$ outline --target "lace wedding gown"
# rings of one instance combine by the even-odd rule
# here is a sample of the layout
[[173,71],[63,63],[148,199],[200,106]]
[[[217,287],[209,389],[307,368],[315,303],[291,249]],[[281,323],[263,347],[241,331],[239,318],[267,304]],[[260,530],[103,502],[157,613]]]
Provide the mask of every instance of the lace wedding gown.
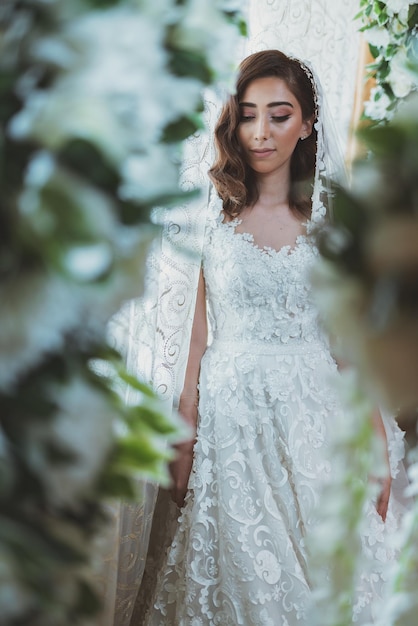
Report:
[[[201,364],[199,418],[195,457],[188,493],[166,564],[160,576],[153,608],[145,623],[149,626],[286,626],[309,624],[310,583],[306,560],[305,538],[317,516],[320,484],[333,472],[326,451],[335,412],[341,409],[329,379],[336,373],[336,366],[320,328],[309,290],[308,274],[318,252],[306,236],[299,236],[294,247],[285,246],[278,251],[257,246],[250,235],[236,233],[237,220],[224,224],[219,215],[210,219],[204,247],[203,266],[213,341],[206,351]],[[384,543],[383,522],[371,506],[371,525],[374,529],[368,538],[369,550],[383,561],[390,557]],[[358,624],[368,610],[371,591],[366,588],[358,606]],[[387,525],[394,524],[393,513],[389,511]]]

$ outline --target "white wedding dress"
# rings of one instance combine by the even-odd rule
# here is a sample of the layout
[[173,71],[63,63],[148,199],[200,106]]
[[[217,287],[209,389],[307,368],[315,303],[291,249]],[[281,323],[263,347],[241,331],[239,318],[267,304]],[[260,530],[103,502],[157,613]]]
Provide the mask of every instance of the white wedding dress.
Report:
[[[146,621],[147,626],[276,626],[309,625],[310,582],[306,556],[305,538],[317,517],[320,486],[333,470],[326,453],[335,414],[341,407],[331,382],[337,369],[320,326],[309,288],[309,273],[318,251],[307,237],[299,236],[294,247],[287,246],[278,251],[257,246],[250,235],[236,233],[237,220],[224,224],[219,214],[209,218],[203,251],[203,268],[206,285],[212,341],[201,363],[199,420],[194,462],[188,493],[166,564],[159,578],[154,604]],[[381,564],[393,555],[384,542],[383,522],[371,505],[371,530],[367,539],[369,552]],[[366,623],[372,594],[364,581],[364,595],[357,603],[357,623]],[[387,529],[396,524],[393,513],[388,511]],[[373,574],[374,586],[379,584],[379,566]]]

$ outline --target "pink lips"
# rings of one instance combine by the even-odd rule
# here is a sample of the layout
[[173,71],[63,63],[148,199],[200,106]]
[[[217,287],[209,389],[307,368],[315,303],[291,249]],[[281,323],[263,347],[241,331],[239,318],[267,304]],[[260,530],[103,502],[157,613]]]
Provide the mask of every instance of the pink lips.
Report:
[[261,158],[266,157],[272,154],[274,151],[273,149],[269,149],[265,148],[267,149],[254,149],[250,151],[257,157]]

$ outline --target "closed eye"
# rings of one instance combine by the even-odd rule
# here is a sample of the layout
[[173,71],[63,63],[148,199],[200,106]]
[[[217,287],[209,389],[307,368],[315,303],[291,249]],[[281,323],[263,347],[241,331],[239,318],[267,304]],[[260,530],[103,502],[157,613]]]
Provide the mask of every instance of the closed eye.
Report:
[[[270,118],[273,122],[278,123],[282,123],[289,119],[291,115],[289,114],[285,114],[287,115],[279,116],[271,116]],[[256,115],[241,115],[240,120],[243,123],[252,121],[256,119]]]
[[288,115],[280,116],[272,116],[271,119],[275,122],[280,123],[284,122],[290,118],[290,117],[289,113]]

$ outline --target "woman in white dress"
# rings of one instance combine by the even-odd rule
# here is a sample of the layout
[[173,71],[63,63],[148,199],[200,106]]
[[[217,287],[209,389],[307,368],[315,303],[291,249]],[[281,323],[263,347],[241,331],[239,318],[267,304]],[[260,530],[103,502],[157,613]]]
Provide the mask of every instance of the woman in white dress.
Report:
[[[250,55],[240,66],[236,92],[224,105],[215,132],[217,159],[209,173],[215,188],[210,203],[187,369],[178,409],[197,435],[178,447],[178,457],[171,467],[173,482],[172,497],[181,509],[175,536],[160,576],[152,606],[144,623],[150,626],[277,626],[308,625],[311,585],[306,552],[306,538],[317,517],[320,488],[333,469],[327,453],[336,412],[342,410],[330,379],[337,369],[311,297],[309,274],[318,252],[310,235],[313,209],[321,219],[325,210],[321,184],[324,145],[319,93],[309,68],[274,49]],[[373,513],[373,523],[380,527],[393,515],[389,501],[391,479],[389,471]],[[357,605],[356,623],[370,620],[372,595],[366,590]],[[382,533],[376,532],[370,542],[372,554],[382,547]],[[375,426],[385,436],[379,416]],[[376,568],[373,585],[381,574]],[[212,340],[208,347],[208,323]]]

